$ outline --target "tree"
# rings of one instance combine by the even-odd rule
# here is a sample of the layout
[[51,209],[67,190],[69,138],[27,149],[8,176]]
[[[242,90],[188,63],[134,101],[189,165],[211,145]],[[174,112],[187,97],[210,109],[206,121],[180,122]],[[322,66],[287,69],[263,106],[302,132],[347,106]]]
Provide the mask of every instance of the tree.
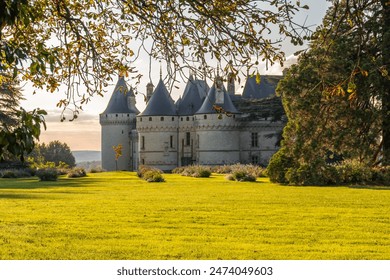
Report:
[[122,148],[123,148],[122,144],[117,144],[119,145],[115,146],[112,147],[115,153],[115,157],[116,171],[118,170],[118,160],[120,156],[121,158],[122,154]]
[[[387,66],[383,64],[383,26],[383,22],[385,10],[380,1],[367,1],[335,1],[335,5],[327,12],[322,25],[315,33],[308,52],[301,54],[297,65],[292,66],[285,78],[280,82],[277,91],[282,97],[288,121],[283,133],[282,149],[271,159],[269,168],[275,181],[288,182],[287,177],[297,171],[307,173],[308,180],[315,181],[309,176],[320,176],[325,169],[325,162],[331,157],[342,155],[342,158],[356,159],[370,166],[379,164],[383,159],[382,150],[388,117],[388,112],[383,112],[388,104],[385,99],[388,98],[388,88],[383,89],[383,84],[388,82],[389,76],[384,72]],[[357,15],[353,19],[350,15]]]
[[0,78],[0,122],[3,127],[4,125],[11,126],[15,126],[17,123],[17,119],[18,119],[17,115],[19,111],[19,103],[22,98],[22,94],[20,89],[17,84],[17,81],[6,75],[1,75]]
[[19,107],[19,102],[22,97],[21,91],[18,85],[18,81],[14,78],[9,73],[0,71],[0,153],[0,161],[7,160],[15,160],[15,158],[19,158],[23,163],[25,153],[29,153],[34,149],[35,141],[39,140],[39,136],[41,131],[41,124],[45,127],[44,116],[47,113],[43,110],[37,109],[30,112],[25,111],[24,109]]
[[35,162],[40,162],[44,163],[49,162],[53,162],[57,166],[59,166],[61,162],[64,163],[70,167],[74,167],[76,164],[75,159],[68,145],[57,140],[49,142],[48,145],[44,143],[37,145],[33,152],[29,156],[33,158]]

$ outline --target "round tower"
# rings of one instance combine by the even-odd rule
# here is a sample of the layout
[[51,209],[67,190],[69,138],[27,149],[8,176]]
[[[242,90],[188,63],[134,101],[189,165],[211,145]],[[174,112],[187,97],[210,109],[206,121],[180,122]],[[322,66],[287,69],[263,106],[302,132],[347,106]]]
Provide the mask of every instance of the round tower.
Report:
[[[128,90],[126,83],[123,77],[120,76],[105,111],[100,114],[101,138],[102,168],[108,171],[123,170],[137,170],[137,153],[138,137],[136,131],[136,116],[139,112],[135,105],[135,97],[132,89]],[[120,157],[116,157],[121,153]]]
[[178,143],[177,135],[178,125],[178,117],[176,111],[176,107],[161,78],[149,101],[145,109],[141,114],[137,116],[137,127],[139,143],[138,147],[139,155],[139,164],[151,166],[167,171],[174,169],[177,165],[178,161],[177,155]]
[[195,114],[197,139],[196,143],[197,147],[197,163],[204,165],[220,165],[236,163],[240,161],[240,126],[235,117],[240,114],[233,104],[218,76],[212,87],[209,91],[201,107]]

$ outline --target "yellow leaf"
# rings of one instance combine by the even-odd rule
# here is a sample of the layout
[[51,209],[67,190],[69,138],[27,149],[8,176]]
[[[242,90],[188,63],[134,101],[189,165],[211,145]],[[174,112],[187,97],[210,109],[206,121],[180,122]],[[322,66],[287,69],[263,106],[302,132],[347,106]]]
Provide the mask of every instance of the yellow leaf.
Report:
[[261,77],[259,73],[260,72],[257,72],[256,77],[256,83],[259,84],[261,83]]

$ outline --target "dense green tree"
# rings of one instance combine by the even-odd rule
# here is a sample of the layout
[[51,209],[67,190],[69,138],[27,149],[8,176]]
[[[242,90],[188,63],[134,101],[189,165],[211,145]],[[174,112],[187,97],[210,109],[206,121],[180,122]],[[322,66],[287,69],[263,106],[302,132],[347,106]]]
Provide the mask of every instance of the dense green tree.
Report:
[[70,168],[75,166],[75,159],[68,145],[57,140],[56,140],[48,143],[49,144],[42,143],[37,145],[29,156],[33,158],[33,161],[40,163],[53,162],[56,166],[60,166],[60,162],[67,164]]
[[383,64],[385,54],[383,50],[383,37],[385,9],[380,1],[349,1],[336,1],[325,17],[322,25],[315,33],[309,50],[300,56],[297,65],[292,66],[285,78],[280,82],[277,91],[282,97],[288,121],[283,133],[282,149],[271,159],[269,169],[273,181],[288,182],[295,170],[304,173],[310,183],[317,181],[326,168],[325,162],[331,157],[342,155],[343,159],[355,159],[370,166],[379,164],[383,159],[384,134],[388,129],[388,113],[386,100],[389,88],[384,88],[383,84],[388,82],[387,65]]

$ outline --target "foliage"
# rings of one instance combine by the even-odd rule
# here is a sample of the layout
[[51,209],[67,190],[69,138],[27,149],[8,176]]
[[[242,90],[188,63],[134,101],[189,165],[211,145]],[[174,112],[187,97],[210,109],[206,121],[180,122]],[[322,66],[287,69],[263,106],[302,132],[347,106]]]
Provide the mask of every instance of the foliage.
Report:
[[40,169],[36,171],[36,176],[42,181],[56,181],[58,178],[58,172],[56,168],[43,168],[45,169]]
[[35,175],[35,174],[34,170],[28,168],[25,168],[21,169],[10,169],[0,170],[0,178],[25,178],[30,177]]
[[165,182],[165,180],[161,173],[157,170],[149,170],[145,172],[144,172],[142,177],[145,181],[150,182]]
[[71,169],[67,174],[67,177],[70,178],[76,178],[83,177],[87,176],[87,175],[86,171],[82,168],[73,168],[75,169]]
[[105,172],[105,170],[100,166],[95,166],[97,167],[92,167],[89,172],[92,173],[98,173]]
[[[53,92],[62,84],[68,85],[66,95],[58,103],[59,107],[74,105],[74,119],[80,108],[96,94],[101,95],[114,72],[130,74],[136,81],[141,77],[133,66],[142,51],[146,51],[153,59],[162,59],[166,61],[169,75],[174,79],[180,70],[190,68],[202,74],[206,73],[211,75],[210,57],[227,63],[226,71],[231,70],[236,74],[244,66],[257,66],[261,58],[273,63],[278,60],[283,61],[284,55],[277,44],[281,39],[270,39],[267,35],[273,28],[278,29],[281,38],[291,40],[293,44],[303,44],[303,38],[309,34],[308,28],[293,21],[291,15],[301,10],[308,9],[307,5],[294,4],[283,0],[267,1],[262,2],[242,0],[230,2],[220,0],[206,1],[135,1],[103,0],[80,1],[76,0],[48,2],[44,0],[30,1],[3,0],[0,21],[0,70],[9,69],[16,75],[20,74],[24,79],[32,81],[35,86]],[[79,92],[79,84],[85,85],[86,89]]]
[[19,104],[22,97],[21,89],[18,86],[17,80],[10,78],[9,75],[0,72],[0,121],[1,125],[6,125],[11,127],[17,124],[18,120],[18,116],[17,115],[19,111],[20,104]]
[[226,177],[226,179],[231,181],[246,182],[254,182],[256,181],[256,177],[253,175],[244,170],[234,170],[232,174],[228,174]]
[[331,260],[390,259],[390,246],[388,221],[390,210],[390,192],[388,187],[308,187],[304,189],[291,186],[281,186],[260,178],[261,187],[257,184],[224,180],[224,175],[215,174],[209,179],[185,177],[175,174],[165,174],[167,182],[163,184],[151,184],[137,178],[134,172],[105,172],[74,179],[61,178],[56,182],[39,182],[35,179],[0,179],[0,212],[1,222],[0,241],[0,259],[15,260],[59,259],[64,260],[166,260],[203,260],[207,259],[240,260],[256,259],[305,260]]
[[28,112],[21,108],[16,114],[18,123],[16,125],[10,126],[3,124],[0,130],[0,160],[4,160],[8,152],[9,153],[20,158],[23,162],[25,153],[29,153],[33,150],[35,143],[33,142],[38,140],[41,132],[41,123],[46,128],[44,120],[44,116],[47,113],[43,110],[36,109],[30,112]]
[[333,172],[323,163],[331,155],[338,155],[341,159],[356,160],[368,166],[375,166],[384,158],[382,133],[385,129],[384,122],[387,117],[383,115],[384,97],[389,93],[381,87],[390,77],[382,75],[381,44],[381,26],[385,11],[380,1],[350,1],[355,4],[347,6],[346,1],[335,2],[334,6],[327,12],[322,25],[314,34],[310,50],[300,55],[297,65],[292,66],[285,77],[278,85],[277,92],[282,98],[288,121],[283,133],[282,149],[271,159],[268,173],[272,181],[293,184],[325,184],[328,180],[326,175],[321,173]]
[[201,178],[206,178],[210,177],[211,173],[211,168],[207,166],[197,165],[191,165],[183,168],[182,172],[179,173],[183,176],[187,176]]
[[236,171],[243,171],[252,175],[256,178],[257,177],[265,177],[265,170],[261,167],[256,165],[250,164],[241,164],[240,163],[231,165],[216,166],[212,168],[212,172],[214,172],[220,174],[230,174]]
[[39,169],[41,165],[45,165],[50,162],[54,163],[56,167],[62,168],[75,167],[75,159],[68,145],[57,140],[49,142],[48,144],[43,143],[39,144],[34,148],[33,152],[29,154],[29,161],[33,164],[35,164]]
[[118,170],[118,161],[119,157],[123,156],[122,155],[122,148],[123,148],[122,144],[117,144],[119,145],[115,146],[112,147],[115,153],[115,158],[116,170]]
[[137,174],[138,177],[143,179],[149,182],[164,182],[165,180],[163,176],[162,175],[163,171],[157,168],[145,165],[141,165],[138,169]]

